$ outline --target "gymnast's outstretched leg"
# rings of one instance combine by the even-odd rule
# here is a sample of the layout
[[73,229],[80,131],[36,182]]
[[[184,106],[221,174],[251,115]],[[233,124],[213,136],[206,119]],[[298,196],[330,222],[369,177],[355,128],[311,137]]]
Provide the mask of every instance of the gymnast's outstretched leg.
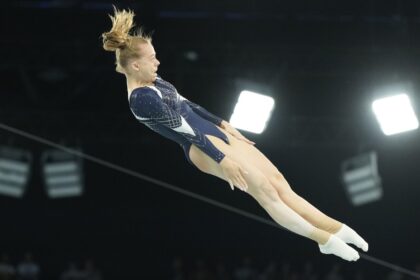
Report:
[[340,238],[347,243],[353,244],[365,251],[368,251],[368,243],[356,233],[356,232],[346,225],[326,215],[303,198],[294,192],[284,177],[272,163],[255,147],[245,142],[232,138],[232,143],[240,149],[269,180],[270,182],[277,191],[282,201],[314,226],[318,228],[333,234]]
[[[248,185],[248,193],[258,201],[258,202],[277,223],[295,233],[313,240],[317,242],[320,246],[321,252],[328,254],[334,254],[343,258],[349,261],[356,261],[359,257],[357,251],[350,247],[338,238],[325,231],[314,226],[303,218],[284,203],[280,198],[276,190],[262,172],[253,166],[247,157],[243,155],[236,145],[228,145],[218,138],[208,135],[209,140],[227,156],[239,163],[249,174],[244,175]],[[218,177],[225,180],[223,173],[219,164],[206,155],[196,146],[192,145],[189,152],[190,158],[197,168],[204,172]]]
[[344,242],[353,244],[365,251],[368,251],[368,243],[352,229],[346,225],[326,215],[319,210],[303,198],[294,192],[290,187],[287,181],[281,176],[269,179],[273,186],[278,190],[280,198],[290,207],[305,219],[313,225],[330,233],[333,234],[343,240]]

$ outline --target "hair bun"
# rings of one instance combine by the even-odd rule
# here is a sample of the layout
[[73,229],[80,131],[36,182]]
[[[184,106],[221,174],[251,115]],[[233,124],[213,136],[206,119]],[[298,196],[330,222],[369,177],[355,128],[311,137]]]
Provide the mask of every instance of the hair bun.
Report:
[[118,49],[122,49],[126,47],[128,42],[128,40],[127,36],[121,36],[121,34],[117,34],[114,30],[110,32],[104,33],[102,34],[103,42],[103,48],[108,51],[115,51]]
[[114,15],[109,15],[112,22],[112,26],[111,30],[102,34],[103,42],[103,48],[108,51],[113,51],[124,48],[129,45],[130,36],[129,33],[134,26],[133,20],[134,16],[134,12],[130,10],[125,10],[119,11],[114,5]]

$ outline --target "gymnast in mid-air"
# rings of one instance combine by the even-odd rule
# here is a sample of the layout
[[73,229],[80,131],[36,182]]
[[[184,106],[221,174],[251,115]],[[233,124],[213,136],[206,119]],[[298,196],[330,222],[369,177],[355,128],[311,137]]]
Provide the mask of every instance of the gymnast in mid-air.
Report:
[[134,30],[134,12],[130,10],[119,10],[114,7],[114,15],[110,15],[112,26],[111,30],[102,34],[103,48],[116,54],[116,71],[126,76],[129,107],[137,120],[161,135],[178,143],[183,149],[188,162],[203,172],[217,177],[227,182],[234,191],[235,187],[252,196],[278,224],[295,233],[317,242],[321,252],[325,254],[333,254],[349,261],[357,261],[360,253],[345,243],[353,244],[364,251],[368,251],[368,243],[348,226],[326,215],[292,190],[282,173],[255,147],[255,143],[246,138],[226,121],[180,95],[175,87],[157,74],[159,63],[151,39],[141,28]]

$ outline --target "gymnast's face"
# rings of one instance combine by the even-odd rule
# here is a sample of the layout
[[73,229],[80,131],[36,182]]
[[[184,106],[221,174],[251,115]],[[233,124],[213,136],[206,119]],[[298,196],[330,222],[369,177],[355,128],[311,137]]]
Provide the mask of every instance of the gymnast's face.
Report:
[[137,77],[142,81],[147,83],[155,81],[157,77],[157,73],[158,67],[160,63],[156,57],[155,51],[151,43],[143,43],[139,45],[138,53],[140,58],[133,61],[132,66],[135,71]]

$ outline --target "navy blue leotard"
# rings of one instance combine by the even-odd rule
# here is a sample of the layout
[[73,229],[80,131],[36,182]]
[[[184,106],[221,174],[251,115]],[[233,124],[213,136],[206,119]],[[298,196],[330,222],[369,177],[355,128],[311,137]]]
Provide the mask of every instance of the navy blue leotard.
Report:
[[189,147],[194,144],[210,157],[218,163],[223,159],[225,155],[211,143],[205,135],[207,134],[215,136],[223,140],[225,143],[229,144],[229,139],[223,132],[216,127],[220,125],[222,119],[212,114],[200,106],[190,101],[179,94],[173,85],[158,76],[153,86],[140,87],[133,90],[129,98],[129,106],[136,119],[161,135],[174,141],[181,145],[183,149],[188,162],[194,165],[189,157]]

